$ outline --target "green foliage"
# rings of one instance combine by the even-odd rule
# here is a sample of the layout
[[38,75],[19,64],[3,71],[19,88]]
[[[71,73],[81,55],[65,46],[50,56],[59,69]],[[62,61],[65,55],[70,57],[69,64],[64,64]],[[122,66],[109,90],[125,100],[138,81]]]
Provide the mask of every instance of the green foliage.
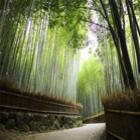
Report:
[[61,97],[68,98],[75,101],[76,99],[76,84],[78,64],[78,52],[76,55],[77,49],[82,47],[84,39],[86,36],[87,27],[87,23],[80,21],[82,16],[88,17],[88,13],[87,9],[79,8],[86,4],[86,0],[74,0],[70,1],[60,0],[21,0],[23,1],[15,0],[8,0],[6,1],[0,1],[0,21],[1,19],[0,28],[0,55],[0,76],[5,76],[6,75],[18,83],[18,87],[28,92],[40,92]]
[[99,58],[94,56],[91,56],[88,61],[87,61],[81,66],[78,79],[78,101],[82,103],[84,108],[83,115],[86,116],[92,115],[98,113],[102,111],[102,108],[100,100],[102,94],[104,94],[105,90],[104,76],[104,72],[103,65]]
[[102,82],[104,81],[103,65],[102,64],[98,58],[94,58],[92,55],[90,59],[81,66],[79,77],[79,90],[83,91],[82,90],[86,91],[85,95],[86,94],[92,94],[93,85],[94,86],[96,86],[97,83],[95,83],[100,81],[100,86],[102,86]]

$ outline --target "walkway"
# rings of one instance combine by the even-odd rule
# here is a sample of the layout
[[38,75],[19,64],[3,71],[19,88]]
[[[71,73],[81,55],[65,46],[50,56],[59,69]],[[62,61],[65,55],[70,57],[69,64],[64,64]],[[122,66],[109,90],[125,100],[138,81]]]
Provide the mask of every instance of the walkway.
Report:
[[24,138],[24,140],[105,140],[105,124],[103,123],[99,123],[101,124],[88,124],[82,127],[76,128],[66,130],[54,131],[56,132],[42,133],[38,134],[30,135]]

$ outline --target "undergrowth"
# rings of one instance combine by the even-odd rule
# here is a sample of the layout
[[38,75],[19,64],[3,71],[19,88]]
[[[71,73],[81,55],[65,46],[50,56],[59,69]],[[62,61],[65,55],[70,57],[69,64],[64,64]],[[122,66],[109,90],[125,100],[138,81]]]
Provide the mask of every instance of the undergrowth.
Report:
[[102,104],[103,104],[105,109],[115,109],[119,110],[134,111],[140,111],[140,93],[138,92],[136,93],[133,91],[128,90],[130,91],[126,91],[119,93],[115,93],[111,95],[107,95],[102,97]]

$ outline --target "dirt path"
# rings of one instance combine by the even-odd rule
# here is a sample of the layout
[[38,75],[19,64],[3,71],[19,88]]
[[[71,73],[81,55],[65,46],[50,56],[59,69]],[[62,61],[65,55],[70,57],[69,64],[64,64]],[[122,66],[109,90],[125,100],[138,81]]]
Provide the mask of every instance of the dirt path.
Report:
[[82,127],[76,128],[65,130],[58,131],[46,133],[43,133],[31,135],[25,137],[24,140],[105,140],[105,124],[103,123],[99,124],[88,124]]

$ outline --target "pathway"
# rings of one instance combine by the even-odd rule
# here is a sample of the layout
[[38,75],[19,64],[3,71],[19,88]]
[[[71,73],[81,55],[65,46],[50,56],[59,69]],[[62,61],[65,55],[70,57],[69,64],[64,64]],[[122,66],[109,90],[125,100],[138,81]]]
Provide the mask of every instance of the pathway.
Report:
[[24,138],[24,140],[105,140],[105,125],[104,123],[100,123],[98,124],[89,124],[85,125],[82,127],[76,128],[65,130],[56,131],[54,132],[44,133],[29,135]]

